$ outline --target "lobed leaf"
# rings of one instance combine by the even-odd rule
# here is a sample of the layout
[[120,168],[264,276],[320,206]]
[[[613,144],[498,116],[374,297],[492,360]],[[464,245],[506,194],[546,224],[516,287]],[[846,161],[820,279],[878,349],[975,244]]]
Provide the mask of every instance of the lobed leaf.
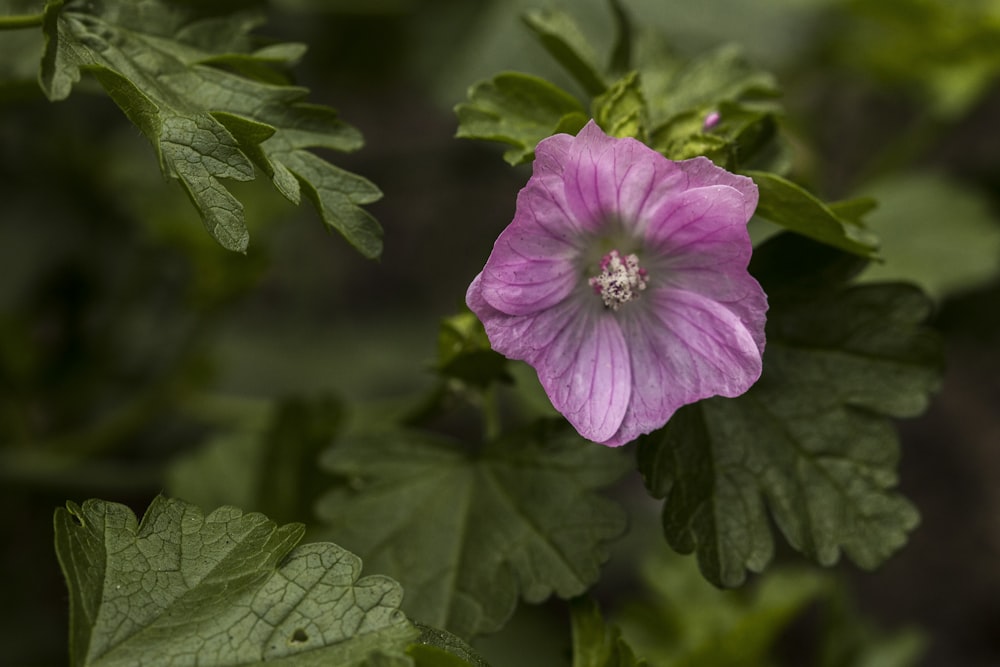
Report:
[[[751,267],[769,293],[770,309],[763,376],[746,394],[734,399],[714,398],[680,409],[665,428],[640,440],[639,468],[652,495],[666,499],[662,523],[668,542],[681,553],[697,552],[703,575],[719,586],[737,586],[744,580],[746,570],[761,572],[774,554],[768,512],[791,546],[823,565],[835,564],[842,550],[860,567],[873,569],[899,548],[918,521],[917,511],[895,491],[898,444],[891,419],[914,416],[925,408],[928,394],[938,386],[941,364],[940,338],[921,324],[930,312],[930,302],[918,289],[902,284],[845,285],[851,263],[841,263],[840,254],[787,234],[768,241],[756,254]],[[798,281],[794,271],[813,277]]]
[[500,74],[488,81],[480,82],[468,91],[469,102],[455,107],[459,122],[456,137],[496,141],[511,145],[503,157],[511,166],[533,160],[535,146],[543,139],[560,132],[575,134],[590,120],[585,109],[576,98],[541,78],[526,74],[510,72]]
[[779,89],[774,76],[751,65],[737,47],[725,46],[689,60],[681,60],[663,48],[646,48],[636,60],[646,98],[649,103],[650,124],[655,128],[686,112],[699,111],[702,115],[719,107],[722,103],[755,103],[763,110],[774,111],[771,100],[779,95]]
[[332,109],[303,102],[308,90],[288,85],[282,70],[300,59],[305,47],[295,44],[279,44],[251,50],[249,32],[260,20],[252,13],[212,16],[209,7],[152,0],[89,3],[78,0],[50,0],[45,8],[44,29],[46,42],[39,82],[50,100],[65,99],[84,69],[92,73],[108,94],[154,145],[164,174],[179,181],[200,214],[209,233],[228,249],[245,252],[249,241],[242,205],[224,186],[221,179],[253,180],[255,166],[266,172],[282,195],[297,204],[303,187],[327,225],[339,232],[363,255],[377,258],[382,248],[380,225],[360,207],[378,200],[382,193],[364,178],[341,170],[307,150],[318,147],[350,152],[362,144],[358,132],[338,119]]
[[513,611],[519,596],[538,603],[554,593],[563,598],[578,595],[597,579],[608,541],[620,535],[626,526],[621,508],[593,492],[620,477],[628,463],[615,450],[593,446],[568,429],[548,424],[494,441],[475,455],[448,438],[422,432],[401,430],[343,440],[327,451],[321,465],[344,480],[321,499],[316,508],[330,535],[363,555],[369,564],[399,579],[408,590],[405,608],[413,619],[465,636],[498,630]]
[[259,514],[245,514],[234,507],[223,507],[205,516],[199,509],[181,501],[157,497],[141,521],[124,505],[91,499],[79,506],[71,502],[55,512],[56,552],[70,591],[70,657],[74,667],[150,664],[251,665],[273,662],[289,666],[410,664],[403,651],[418,633],[398,608],[403,593],[397,583],[384,576],[359,577],[360,559],[334,544],[318,543],[296,546],[304,533],[301,524],[278,525]]

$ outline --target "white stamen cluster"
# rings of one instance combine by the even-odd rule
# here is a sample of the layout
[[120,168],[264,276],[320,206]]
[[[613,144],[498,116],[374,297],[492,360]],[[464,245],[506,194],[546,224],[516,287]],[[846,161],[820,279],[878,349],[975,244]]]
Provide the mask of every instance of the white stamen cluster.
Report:
[[601,297],[605,307],[617,311],[623,304],[638,298],[640,292],[645,289],[648,282],[648,276],[646,271],[640,267],[638,257],[634,254],[630,254],[622,258],[617,250],[612,250],[602,258],[600,265],[601,271],[599,275],[589,278],[588,282]]

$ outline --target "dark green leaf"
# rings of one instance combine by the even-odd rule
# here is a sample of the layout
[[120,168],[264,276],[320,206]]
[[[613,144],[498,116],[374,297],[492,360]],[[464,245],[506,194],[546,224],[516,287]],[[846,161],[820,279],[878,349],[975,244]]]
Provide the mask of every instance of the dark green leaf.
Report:
[[[813,242],[777,237],[756,254],[752,268],[768,292],[770,303],[763,377],[744,395],[734,399],[714,398],[680,409],[664,429],[641,440],[638,463],[651,493],[666,499],[662,523],[669,543],[681,553],[697,552],[702,571],[709,580],[720,586],[740,585],[748,569],[759,573],[773,556],[773,545],[767,510],[791,546],[823,565],[835,564],[841,551],[866,570],[877,566],[902,545],[919,518],[911,504],[895,492],[898,443],[891,419],[915,416],[923,410],[940,379],[941,347],[939,338],[921,324],[931,311],[928,299],[915,288],[897,284],[849,286],[839,282],[786,282],[771,288],[788,256],[824,256],[812,252]],[[828,266],[814,266],[816,276],[832,276],[843,270],[836,259]],[[789,252],[768,252],[771,244]]]
[[634,30],[632,23],[627,11],[620,0],[609,0],[615,26],[615,40],[609,60],[609,71],[613,74],[624,74],[632,69],[633,36]]
[[756,214],[787,229],[832,246],[864,257],[873,258],[878,256],[878,239],[869,230],[861,225],[857,218],[857,210],[853,207],[840,207],[847,215],[838,215],[836,208],[825,204],[801,187],[773,173],[750,171],[745,173],[759,186],[759,201]]
[[380,575],[358,579],[361,563],[356,556],[331,543],[297,545],[304,531],[301,525],[278,526],[261,514],[245,514],[233,507],[223,507],[206,516],[192,505],[160,497],[153,501],[140,524],[127,506],[91,499],[80,506],[70,503],[55,513],[56,551],[70,591],[70,663],[76,667],[141,664],[153,658],[163,664],[254,665],[269,661],[291,666],[407,664],[403,651],[418,634],[398,608],[402,593],[398,583]]
[[468,91],[469,102],[456,106],[459,124],[456,136],[502,142],[513,146],[504,153],[504,159],[512,165],[533,160],[534,149],[539,141],[559,132],[575,134],[590,120],[585,109],[573,96],[540,78],[522,73],[502,73],[489,81],[479,82]]
[[320,501],[317,511],[329,527],[329,534],[362,554],[369,566],[399,578],[407,589],[406,610],[415,619],[465,637],[499,629],[512,613],[519,596],[538,603],[554,593],[564,598],[578,595],[596,580],[609,541],[625,530],[621,508],[593,492],[619,478],[628,464],[618,451],[588,443],[558,423],[545,422],[536,428],[499,439],[475,454],[452,440],[427,433],[394,430],[367,437],[346,438],[328,451],[321,464],[344,481]]
[[590,597],[580,597],[571,602],[571,619],[573,646],[573,667],[644,667],[648,663],[637,658],[629,645],[622,639],[620,630],[615,626],[606,625],[597,604]]
[[337,168],[309,151],[309,147],[349,151],[362,145],[357,131],[338,120],[333,110],[303,102],[308,90],[287,85],[282,69],[301,57],[302,45],[279,44],[252,51],[248,33],[260,20],[253,14],[211,16],[209,7],[152,0],[137,2],[110,0],[99,4],[50,0],[45,11],[46,46],[40,77],[43,90],[52,101],[66,98],[83,69],[89,71],[154,146],[164,174],[178,179],[199,212],[209,232],[226,248],[244,252],[249,240],[241,204],[222,183],[220,179],[253,180],[255,164],[264,171],[287,199],[298,204],[302,185],[327,224],[338,231],[367,258],[381,253],[381,227],[360,206],[378,200],[382,193],[367,180]]
[[567,13],[558,10],[542,9],[527,12],[523,17],[526,24],[536,35],[544,47],[574,78],[588,95],[596,96],[604,92],[607,87],[602,73],[597,64],[597,57],[575,22]]

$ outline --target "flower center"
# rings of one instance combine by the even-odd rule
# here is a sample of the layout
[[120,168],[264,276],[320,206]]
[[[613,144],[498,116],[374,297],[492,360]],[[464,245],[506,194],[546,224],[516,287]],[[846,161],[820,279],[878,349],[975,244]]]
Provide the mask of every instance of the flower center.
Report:
[[622,257],[617,250],[612,250],[601,259],[600,265],[601,273],[588,279],[588,283],[601,298],[606,308],[616,311],[625,303],[637,299],[640,292],[644,290],[648,282],[647,271],[639,266],[639,261],[637,255],[633,253]]

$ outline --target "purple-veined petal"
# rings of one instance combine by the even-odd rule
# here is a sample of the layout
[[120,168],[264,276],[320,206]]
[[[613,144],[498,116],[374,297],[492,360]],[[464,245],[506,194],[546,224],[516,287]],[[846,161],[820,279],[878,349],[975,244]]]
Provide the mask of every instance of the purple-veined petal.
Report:
[[632,376],[628,347],[617,319],[606,313],[581,306],[575,313],[571,311],[561,315],[561,319],[552,318],[548,325],[561,326],[560,334],[539,354],[528,360],[537,370],[541,384],[555,407],[577,430],[581,435],[595,442],[604,442],[617,431],[627,410],[632,390]]
[[572,292],[579,283],[574,261],[580,252],[583,241],[582,233],[565,201],[561,174],[555,172],[557,160],[565,152],[564,139],[572,139],[566,135],[557,135],[539,144],[534,173],[528,184],[519,192],[514,220],[499,236],[483,271],[483,296],[494,308],[509,314],[526,315],[543,310],[559,302]]
[[548,310],[528,316],[509,315],[496,309],[483,298],[481,276],[476,276],[467,293],[467,304],[483,323],[494,350],[512,359],[524,360],[535,368],[540,382],[557,410],[585,437],[596,442],[603,442],[617,431],[626,412],[631,394],[631,371],[628,348],[618,321],[603,310],[585,301],[569,299]]
[[623,443],[663,426],[680,406],[713,396],[737,397],[748,390],[761,375],[764,340],[764,310],[755,311],[749,321],[723,304],[701,295],[680,290],[662,289],[648,296],[657,302],[637,316],[624,319],[622,324],[628,341],[632,365],[633,395],[621,427],[607,444]]
[[745,204],[744,195],[732,187],[724,185],[712,185],[687,190],[665,202],[649,221],[644,234],[646,242],[658,254],[677,262],[682,262],[684,258],[720,252],[720,259],[727,259],[734,253],[741,257],[745,267],[749,260],[751,249],[746,231],[747,218],[743,217]]
[[[498,239],[483,271],[482,286],[483,297],[495,308],[511,315],[526,315],[547,309],[563,300],[578,286],[579,278],[573,259],[576,251],[562,243],[542,234],[519,236],[520,230],[510,226]],[[546,256],[543,251],[546,246],[553,248],[551,254]]]
[[[703,157],[674,163],[634,139],[609,138],[592,120],[576,137],[557,135],[538,144],[532,178],[519,194],[514,220],[498,239],[482,273],[470,285],[466,302],[483,322],[494,349],[510,358],[524,360],[534,367],[552,403],[583,436],[606,445],[621,445],[664,425],[680,406],[711,396],[736,396],[746,391],[760,375],[767,297],[747,270],[752,247],[745,226],[757,204],[757,187],[750,179],[726,172]],[[586,281],[604,266],[582,266],[608,254],[615,235],[635,252],[647,289],[635,298],[623,299],[611,309]]]
[[637,140],[629,138],[618,139],[607,136],[592,120],[581,131],[567,153],[564,177],[567,203],[577,219],[591,221],[589,229],[593,230],[610,218],[629,226],[636,224],[661,205],[662,201],[682,191],[686,187],[687,177],[676,165]]
[[756,184],[748,177],[729,172],[715,165],[712,161],[705,157],[700,156],[694,158],[674,163],[687,177],[687,188],[691,189],[715,185],[726,185],[733,188],[742,194],[744,199],[743,217],[745,221],[749,220],[757,206],[759,194]]

